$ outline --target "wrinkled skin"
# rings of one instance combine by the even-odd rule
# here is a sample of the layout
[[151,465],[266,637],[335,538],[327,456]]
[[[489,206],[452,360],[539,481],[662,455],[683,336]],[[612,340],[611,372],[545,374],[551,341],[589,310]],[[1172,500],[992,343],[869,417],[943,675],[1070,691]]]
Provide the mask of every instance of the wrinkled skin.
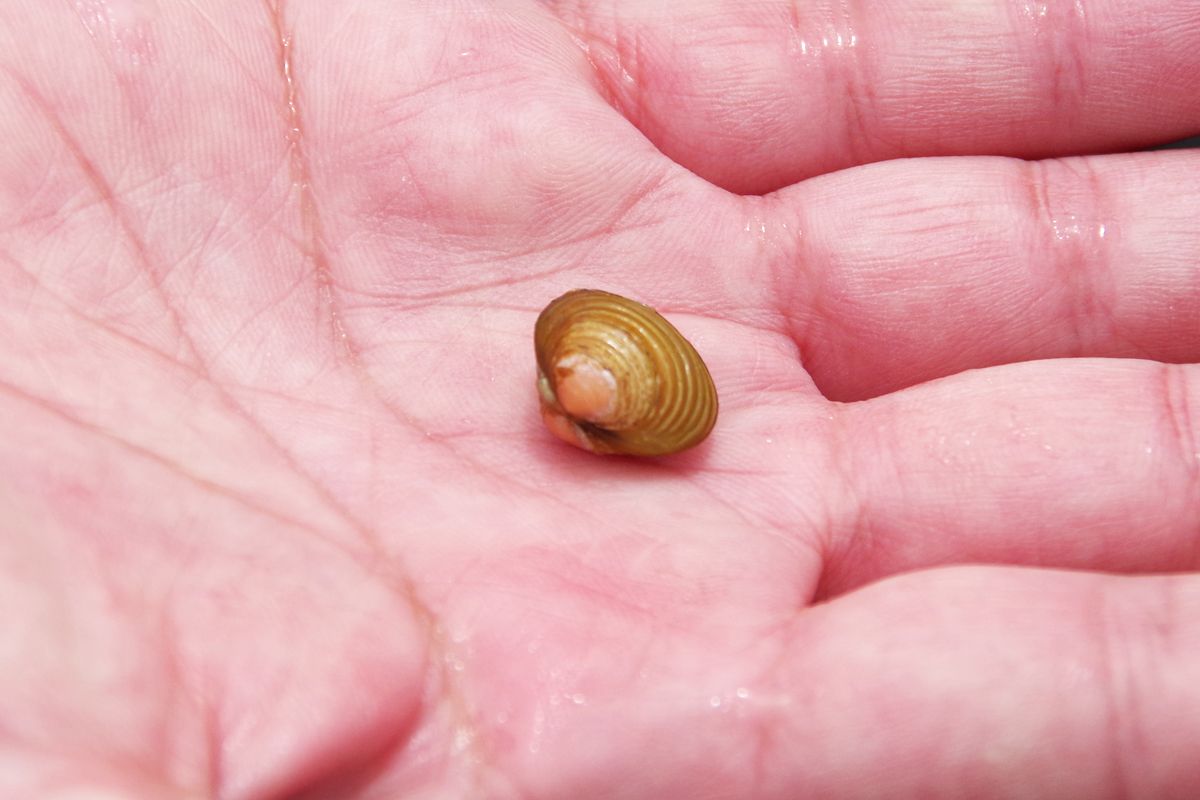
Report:
[[[66,800],[346,798],[487,799],[1075,798],[1200,797],[1200,370],[1200,150],[1110,155],[1200,134],[1200,1],[958,4],[623,0],[608,3],[457,0],[256,3],[215,0],[4,0],[0,5],[0,420],[0,797]],[[545,302],[580,285],[614,291],[656,305],[703,353],[721,394],[721,419],[708,442],[685,454],[645,462],[586,454],[551,438],[539,420],[530,329]]]

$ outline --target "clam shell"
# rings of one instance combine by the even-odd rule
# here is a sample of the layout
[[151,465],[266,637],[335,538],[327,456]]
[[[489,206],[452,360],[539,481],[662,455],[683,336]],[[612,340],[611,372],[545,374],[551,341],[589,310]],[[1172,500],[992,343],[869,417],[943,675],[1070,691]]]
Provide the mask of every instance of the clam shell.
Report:
[[[582,289],[569,292],[550,303],[539,316],[535,329],[535,344],[543,409],[548,424],[559,435],[593,452],[650,456],[665,455],[691,448],[705,439],[715,424],[718,408],[717,394],[709,373],[698,353],[669,322],[648,306],[608,292]],[[585,418],[568,412],[559,400],[558,383],[580,369],[597,376],[601,396],[606,386],[616,386],[612,401],[594,410]]]

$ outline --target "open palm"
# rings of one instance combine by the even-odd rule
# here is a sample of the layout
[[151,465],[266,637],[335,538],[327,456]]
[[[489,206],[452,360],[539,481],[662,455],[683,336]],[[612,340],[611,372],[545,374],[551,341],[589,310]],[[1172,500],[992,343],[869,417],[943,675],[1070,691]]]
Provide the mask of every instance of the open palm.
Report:
[[[18,798],[674,798],[1195,797],[1200,791],[1200,579],[1200,412],[1200,266],[1200,157],[1190,151],[1028,160],[1145,147],[1200,131],[1200,5],[1191,1],[928,8],[914,4],[433,2],[283,3],[4,0],[0,168],[0,610],[0,796]],[[698,347],[721,393],[721,418],[708,442],[684,454],[646,461],[588,455],[549,436],[538,417],[531,333],[540,308],[578,286],[614,291],[654,305]]]

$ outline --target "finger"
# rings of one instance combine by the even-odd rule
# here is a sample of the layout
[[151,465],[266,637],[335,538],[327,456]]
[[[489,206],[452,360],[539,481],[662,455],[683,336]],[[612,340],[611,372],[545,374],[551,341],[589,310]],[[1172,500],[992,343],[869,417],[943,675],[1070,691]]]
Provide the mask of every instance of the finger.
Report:
[[1140,147],[1195,135],[1200,129],[1200,65],[1193,55],[1200,40],[1200,4],[1195,0],[1118,0],[1112,3],[1082,2],[935,4],[907,2],[863,5],[779,0],[752,2],[648,3],[626,0],[609,13],[597,14],[592,3],[560,2],[549,4],[580,37],[615,106],[637,125],[665,154],[705,178],[738,193],[764,193],[816,174],[883,159],[928,155],[1003,154],[1029,158]]
[[[1194,744],[1200,734],[1200,697],[1193,674],[1200,646],[1195,620],[1200,612],[1200,581],[1196,578],[1119,578],[1043,571],[972,567],[901,576],[801,612],[784,608],[770,621],[753,612],[736,627],[718,613],[701,622],[693,615],[713,597],[702,589],[681,615],[667,603],[650,609],[588,594],[532,604],[522,591],[492,589],[472,626],[462,690],[477,723],[472,732],[486,745],[490,766],[524,797],[698,797],[779,800],[783,798],[1015,798],[1196,797],[1200,779]],[[514,679],[533,675],[537,689],[530,698],[513,691]],[[484,663],[508,665],[506,669],[482,669]]]
[[[914,798],[1111,797],[1190,798],[1200,793],[1200,765],[1194,745],[1200,735],[1200,697],[1194,677],[1200,646],[1196,621],[1200,606],[1200,580],[1196,576],[1127,578],[1008,569],[958,568],[899,577],[808,611],[798,619],[775,686],[750,690],[745,705],[753,709],[756,694],[763,695],[752,721],[773,720],[770,753],[760,754],[761,763],[783,765],[771,784],[806,787],[805,796]],[[788,699],[770,709],[769,697]]]
[[785,242],[769,272],[767,303],[775,302],[786,321],[784,327],[800,345],[804,365],[826,396],[839,400],[861,399],[964,370],[1030,359],[1084,356],[1131,357],[1173,362],[1200,361],[1200,232],[1195,223],[1195,209],[1200,203],[1200,150],[1032,162],[998,159],[925,159],[875,165],[808,182],[781,194],[766,229],[779,231]]
[[828,596],[883,576],[911,569],[949,563],[1007,563],[1129,572],[1190,570],[1200,566],[1200,367],[1113,360],[1056,360],[972,372],[844,408],[837,470],[846,487],[836,519],[818,596]]

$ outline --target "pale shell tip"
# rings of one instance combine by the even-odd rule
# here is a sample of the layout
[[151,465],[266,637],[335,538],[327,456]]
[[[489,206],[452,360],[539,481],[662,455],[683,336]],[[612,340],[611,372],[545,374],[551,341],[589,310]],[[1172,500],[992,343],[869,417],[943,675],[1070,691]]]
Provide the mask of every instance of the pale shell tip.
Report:
[[583,356],[575,355],[563,359],[555,365],[556,379],[555,383],[557,400],[569,416],[595,423],[601,423],[611,418],[618,401],[618,388],[616,379],[610,371]]

